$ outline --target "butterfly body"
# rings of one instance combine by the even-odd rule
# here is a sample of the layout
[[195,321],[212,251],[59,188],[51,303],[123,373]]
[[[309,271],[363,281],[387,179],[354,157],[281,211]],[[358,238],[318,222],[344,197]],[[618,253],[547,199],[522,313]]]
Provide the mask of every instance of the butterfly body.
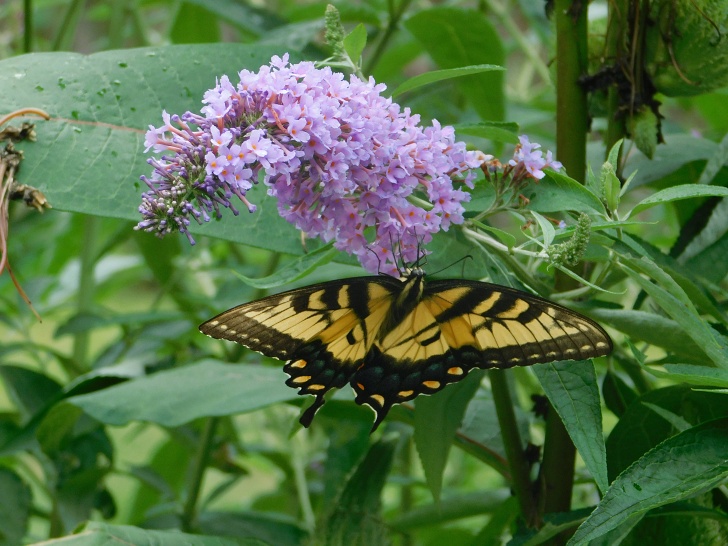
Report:
[[356,403],[369,405],[377,413],[373,429],[379,425],[393,404],[411,400],[420,394],[432,394],[461,379],[473,368],[505,368],[558,360],[580,360],[607,354],[612,350],[611,340],[601,327],[588,318],[539,297],[498,285],[468,280],[437,280],[426,283],[422,270],[414,269],[401,279],[387,276],[361,277],[331,281],[281,293],[230,309],[200,326],[202,332],[212,337],[234,341],[265,355],[287,361],[283,370],[290,376],[285,384],[298,389],[299,394],[312,394],[317,398],[301,417],[301,424],[309,426],[317,409],[323,405],[326,392],[350,383],[356,394]]

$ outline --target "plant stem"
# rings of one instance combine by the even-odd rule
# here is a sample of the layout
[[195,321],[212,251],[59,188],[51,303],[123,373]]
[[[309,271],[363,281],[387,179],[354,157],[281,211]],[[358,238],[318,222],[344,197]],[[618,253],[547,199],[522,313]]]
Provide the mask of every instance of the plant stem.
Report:
[[587,21],[586,2],[570,0],[556,0],[554,9],[557,33],[557,125],[556,129],[557,155],[571,177],[581,182],[585,181],[586,167],[586,138],[588,130],[587,94],[579,83],[579,79],[587,70]]
[[184,505],[181,520],[181,527],[184,532],[188,532],[193,531],[196,525],[197,515],[197,505],[210,453],[214,440],[215,430],[219,421],[219,417],[209,417],[205,422],[197,453],[194,460],[190,483],[188,489],[187,498]]
[[369,58],[366,66],[363,71],[366,76],[370,75],[383,54],[401,19],[412,0],[401,0],[399,5],[396,9],[394,5],[394,0],[388,0],[389,14],[388,22],[384,32],[378,42],[375,50]]
[[529,476],[530,472],[529,464],[526,458],[516,419],[515,412],[509,389],[505,370],[489,370],[489,377],[502,438],[511,473],[511,485],[518,500],[522,515],[528,527],[538,527],[541,523],[536,502]]
[[[83,243],[80,256],[80,264],[77,306],[76,313],[79,315],[89,312],[92,308],[95,291],[94,271],[96,259],[96,238],[99,228],[99,218],[89,215],[84,218],[83,228]],[[88,369],[87,359],[90,341],[90,330],[84,330],[74,334],[73,356],[72,360],[75,367],[75,372],[80,373]]]

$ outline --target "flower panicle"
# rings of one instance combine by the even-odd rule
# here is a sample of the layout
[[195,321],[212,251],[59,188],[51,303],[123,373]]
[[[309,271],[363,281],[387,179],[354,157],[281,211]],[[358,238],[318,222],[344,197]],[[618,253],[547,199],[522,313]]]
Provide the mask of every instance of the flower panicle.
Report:
[[[435,232],[463,222],[464,203],[469,200],[476,168],[489,156],[469,150],[455,139],[453,127],[443,127],[436,121],[423,129],[418,116],[381,95],[386,86],[352,76],[348,81],[340,74],[306,61],[291,65],[286,54],[255,72],[241,70],[236,86],[225,75],[204,96],[201,114],[162,115],[163,126],[148,129],[145,145],[163,156],[150,162],[153,168],[150,178],[142,177],[147,186],[139,210],[143,218],[136,228],[163,236],[174,231],[184,232],[194,245],[188,229],[193,218],[198,224],[220,216],[225,207],[237,214],[233,202],[235,197],[253,213],[257,207],[247,199],[247,192],[261,180],[276,201],[280,215],[307,235],[334,242],[335,247],[354,254],[368,271],[396,273],[397,261],[416,262]],[[453,181],[459,180],[462,188],[456,188]]]

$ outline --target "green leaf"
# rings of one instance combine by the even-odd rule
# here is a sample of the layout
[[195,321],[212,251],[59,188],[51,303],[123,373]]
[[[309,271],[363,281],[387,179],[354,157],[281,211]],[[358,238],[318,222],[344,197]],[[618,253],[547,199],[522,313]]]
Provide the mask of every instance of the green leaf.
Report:
[[601,407],[595,370],[592,361],[567,361],[536,365],[532,367],[546,394],[562,420],[569,434],[601,492],[606,491],[608,486],[606,452],[602,427]]
[[627,408],[638,396],[636,392],[617,374],[607,369],[602,385],[602,392],[605,403],[608,409],[614,413],[618,417],[623,416]]
[[344,47],[349,57],[354,64],[358,63],[367,42],[367,34],[365,26],[360,23],[348,34],[344,38]]
[[338,544],[354,546],[367,546],[386,543],[387,530],[381,519],[381,494],[390,470],[397,439],[390,437],[372,445],[369,451],[347,482],[338,500],[330,506],[323,520],[316,528],[317,535],[312,544]]
[[721,418],[698,425],[666,440],[648,452],[617,477],[593,513],[578,529],[568,544],[573,546],[584,545],[626,522],[640,517],[653,508],[684,499],[713,487],[728,478],[728,418]]
[[656,377],[673,379],[673,381],[689,383],[694,385],[720,387],[728,388],[728,371],[721,369],[704,366],[685,364],[663,364],[666,373],[651,366],[643,366],[643,369]]
[[415,403],[415,423],[414,440],[425,474],[426,480],[434,499],[439,500],[441,494],[443,474],[451,446],[456,433],[462,422],[468,405],[479,387],[485,372],[481,370],[472,372],[460,382],[449,386],[435,396],[419,396]]
[[720,394],[696,391],[684,384],[648,391],[629,405],[626,411],[612,430],[606,442],[608,467],[610,479],[614,479],[621,472],[649,450],[676,433],[680,431],[647,405],[660,408],[686,419],[693,426],[714,419],[728,415],[728,397]]
[[518,124],[511,122],[501,122],[485,121],[480,123],[458,124],[454,125],[455,130],[458,135],[468,135],[491,140],[495,142],[502,142],[512,144],[518,144],[518,136],[519,128]]
[[113,425],[121,425],[134,421],[148,421],[171,427],[177,426],[200,417],[230,415],[253,411],[283,401],[296,398],[295,391],[285,386],[282,369],[249,364],[237,365],[226,365],[214,360],[204,360],[196,364],[161,372],[148,376],[132,380],[104,390],[69,398],[69,402],[79,407],[99,421]]
[[202,512],[199,517],[200,531],[206,535],[245,537],[253,544],[269,544],[275,546],[300,546],[306,543],[307,534],[294,519],[277,512],[231,511],[227,512]]
[[0,490],[2,494],[0,498],[0,546],[13,546],[23,543],[31,508],[32,498],[30,487],[14,472],[10,468],[0,467]]
[[401,94],[416,88],[436,82],[459,77],[486,72],[498,70],[505,70],[503,67],[494,65],[484,64],[485,65],[466,66],[457,68],[433,71],[415,76],[407,80],[397,87],[392,93],[393,98]]
[[[676,322],[682,326],[685,331],[715,364],[721,368],[728,369],[728,352],[725,347],[726,343],[724,338],[696,313],[691,303],[686,303],[684,298],[679,299],[661,286],[645,279],[630,266],[621,268],[644,290],[648,293],[663,310]],[[637,266],[648,263],[647,257],[640,261],[632,260],[630,265]],[[674,288],[676,284],[669,285]]]
[[81,408],[62,402],[53,406],[48,412],[40,423],[36,431],[36,435],[43,451],[48,455],[52,456],[60,450],[63,441],[73,429],[82,413]]
[[728,196],[728,188],[720,186],[712,186],[693,184],[685,184],[687,185],[675,186],[662,190],[650,195],[638,203],[627,215],[628,218],[654,206],[670,202],[698,197],[719,196],[723,197]]
[[[227,73],[233,82],[237,73],[244,68],[255,70],[268,63],[272,55],[285,53],[280,46],[250,45],[224,43],[113,50],[90,55],[71,53],[41,53],[18,56],[0,61],[0,90],[5,110],[11,111],[31,104],[48,112],[52,119],[36,121],[37,142],[20,142],[17,147],[24,150],[23,182],[35,186],[43,192],[55,210],[76,212],[138,222],[141,218],[137,210],[145,187],[138,177],[151,172],[144,149],[144,134],[150,124],[161,125],[163,109],[171,113],[198,112],[204,92],[215,85],[215,79]],[[259,207],[256,213],[226,214],[222,220],[190,226],[190,232],[293,254],[301,254],[294,228],[279,216],[275,202],[267,197],[265,188],[257,186],[246,196]]]
[[43,546],[108,546],[112,544],[142,546],[178,546],[182,544],[186,546],[266,546],[266,543],[256,539],[250,539],[194,535],[184,533],[174,530],[167,531],[151,530],[125,525],[114,525],[98,522],[88,522],[76,534],[44,542]]
[[[453,7],[437,7],[430,9],[422,9],[404,22],[407,30],[416,37],[440,68],[447,69],[475,66],[483,64],[501,66],[505,65],[505,55],[499,34],[482,11],[462,9]],[[490,74],[475,74],[454,81],[476,111],[481,119],[487,120],[502,121],[505,113],[503,85],[504,75],[498,71]]]
[[465,518],[485,514],[491,514],[497,511],[505,504],[511,506],[513,511],[517,512],[518,507],[511,504],[516,500],[506,488],[500,488],[449,496],[438,501],[422,505],[418,505],[388,521],[389,525],[398,531],[403,532],[429,526],[441,524],[459,520]]
[[235,272],[237,277],[247,284],[255,288],[262,289],[266,289],[278,287],[293,282],[306,276],[319,267],[331,261],[340,252],[331,245],[327,245],[299,257],[287,263],[273,274],[269,276],[261,278],[251,278]]
[[56,396],[61,392],[61,387],[57,382],[43,374],[28,368],[3,364],[0,368],[0,376],[7,391],[16,406],[27,419],[41,411]]
[[522,193],[530,200],[530,209],[543,213],[550,213],[568,211],[582,212],[600,215],[605,215],[604,206],[600,199],[583,185],[567,176],[547,169],[544,178],[527,186]]

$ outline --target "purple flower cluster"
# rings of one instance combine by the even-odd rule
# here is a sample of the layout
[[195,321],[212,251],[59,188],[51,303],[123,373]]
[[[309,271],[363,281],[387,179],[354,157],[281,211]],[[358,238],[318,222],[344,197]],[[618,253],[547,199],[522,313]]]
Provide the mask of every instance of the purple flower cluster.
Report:
[[547,151],[544,158],[543,152],[539,150],[542,147],[537,143],[531,143],[526,135],[520,135],[519,140],[520,144],[516,147],[513,158],[509,161],[509,165],[514,168],[512,176],[516,178],[525,171],[529,175],[535,179],[539,180],[545,176],[543,169],[548,167],[556,171],[562,169],[562,164],[558,161],[554,160],[551,151]]
[[261,179],[267,187],[267,193],[276,199],[280,214],[308,236],[334,242],[335,247],[355,255],[365,268],[373,272],[396,273],[398,259],[408,263],[418,261],[433,233],[463,221],[464,204],[471,194],[452,185],[455,178],[472,188],[473,169],[481,165],[485,156],[480,152],[466,151],[464,143],[455,141],[454,130],[434,122],[431,127],[419,127],[419,117],[380,95],[386,86],[352,76],[349,81],[328,68],[318,69],[310,62],[289,65],[287,55],[254,72],[241,70],[237,86],[222,76],[217,86],[204,94],[202,116],[188,112],[180,117],[163,114],[164,125],[147,131],[146,146],[166,155],[149,161],[154,168],[151,178],[141,177],[149,186],[139,210],[144,218],[136,228],[161,235],[180,230],[195,244],[187,229],[192,218],[201,223],[221,214],[221,206],[236,211],[230,199],[237,196],[252,213],[255,209],[245,195]]

